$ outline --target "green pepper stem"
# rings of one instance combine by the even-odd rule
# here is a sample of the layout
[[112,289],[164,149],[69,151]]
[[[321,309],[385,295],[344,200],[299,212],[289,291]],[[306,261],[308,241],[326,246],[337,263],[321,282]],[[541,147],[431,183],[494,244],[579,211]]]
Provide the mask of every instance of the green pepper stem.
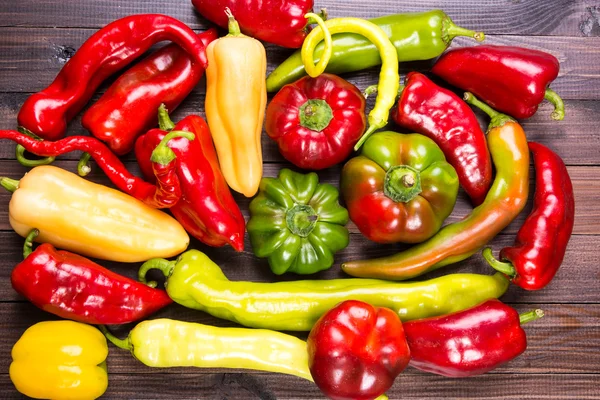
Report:
[[308,99],[299,109],[299,115],[300,125],[313,131],[320,132],[327,128],[333,118],[333,113],[330,105],[325,100],[319,99]]
[[30,233],[26,236],[23,248],[23,258],[26,259],[33,251],[33,242],[35,238],[39,235],[39,231],[38,229],[34,229],[29,232]]
[[529,322],[534,321],[543,317],[544,315],[544,311],[540,309],[536,309],[529,312],[522,314],[519,315],[520,324],[525,324]]
[[243,36],[241,33],[240,27],[238,23],[232,13],[229,7],[225,7],[225,12],[228,18],[228,35],[226,36]]
[[0,177],[0,186],[1,186],[10,192],[13,193],[18,189],[19,185],[19,180],[15,180],[7,177]]
[[[43,165],[48,165],[55,161],[55,157],[46,157],[38,159],[28,159],[25,155],[26,149],[22,145],[18,144],[15,150],[15,156],[18,162],[22,165],[26,167],[31,168]],[[40,141],[44,140],[29,130],[21,126],[17,128],[18,132],[19,132]]]
[[448,46],[452,40],[456,37],[460,36],[471,37],[475,39],[476,41],[480,42],[484,41],[485,37],[485,33],[471,30],[458,26],[452,22],[447,25],[445,32],[444,40]]
[[508,262],[502,262],[498,260],[493,256],[492,250],[489,246],[481,252],[484,258],[492,268],[506,275],[512,279],[516,276],[516,272],[515,268],[512,263]]
[[164,103],[159,106],[158,113],[158,117],[159,129],[169,132],[173,130],[175,126],[174,122],[171,119],[165,104]]
[[499,112],[495,110],[485,103],[476,98],[473,94],[469,92],[465,92],[463,98],[465,102],[478,108],[487,114],[491,119],[490,123],[488,127],[488,131],[493,128],[504,126],[503,125],[508,122],[514,122],[515,120],[507,115]]
[[545,99],[554,105],[554,110],[551,115],[552,119],[559,121],[563,120],[565,115],[565,110],[564,103],[562,99],[556,92],[549,88],[547,88],[545,92]]
[[366,88],[363,93],[366,100],[369,97],[370,95],[375,94],[378,92],[378,85],[371,85]]
[[147,261],[141,266],[138,272],[138,280],[143,283],[153,288],[157,286],[157,281],[152,281],[148,282],[146,276],[149,271],[153,269],[157,269],[161,271],[167,279],[170,276],[177,261],[169,261],[165,259],[159,258],[155,258]]
[[91,160],[91,155],[86,152],[81,155],[81,156],[77,166],[78,175],[82,177],[86,176],[91,172],[91,168],[89,164],[90,158]]
[[369,137],[374,132],[379,128],[375,125],[371,125],[362,136],[355,146],[354,147],[354,151],[358,151],[360,148]]
[[161,141],[153,151],[151,155],[150,159],[153,163],[157,163],[163,165],[167,165],[176,158],[176,156],[172,149],[167,145],[170,140],[177,137],[183,137],[191,141],[195,138],[195,135],[192,133],[184,131],[172,131],[165,135]]
[[129,337],[126,339],[120,339],[115,336],[103,325],[97,325],[97,327],[112,344],[119,348],[126,350],[131,351],[131,343],[129,339]]

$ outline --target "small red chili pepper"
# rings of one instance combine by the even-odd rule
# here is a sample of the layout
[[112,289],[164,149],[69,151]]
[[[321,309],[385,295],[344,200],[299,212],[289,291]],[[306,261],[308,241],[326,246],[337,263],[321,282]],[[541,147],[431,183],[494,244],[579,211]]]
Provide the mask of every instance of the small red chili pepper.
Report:
[[188,116],[175,125],[170,119],[166,109],[163,104],[159,109],[159,129],[153,129],[136,140],[135,154],[143,174],[150,180],[154,179],[152,168],[151,155],[154,148],[168,136],[170,130],[193,132],[195,137],[193,140],[173,139],[168,142],[168,147],[176,154],[175,170],[180,182],[182,192],[181,199],[170,210],[175,217],[191,235],[206,244],[217,247],[229,244],[237,251],[242,251],[244,247],[245,220],[229,189],[221,172],[209,129],[206,123],[201,117],[193,115]]
[[224,11],[227,7],[235,17],[243,33],[260,40],[290,48],[300,48],[309,30],[305,15],[313,10],[313,0],[192,0],[192,4],[199,13],[204,17],[223,28],[228,28],[228,18]]
[[531,117],[537,110],[539,105],[545,98],[553,104],[555,108],[552,114],[553,119],[561,121],[564,117],[564,104],[559,95],[547,86],[558,77],[560,66],[559,61],[552,55],[541,51],[518,47],[505,46],[481,45],[476,47],[455,48],[443,54],[433,67],[431,71],[453,85],[467,91],[471,92],[497,110],[508,114],[514,117],[523,119]]
[[555,275],[563,260],[573,228],[574,222],[575,207],[572,183],[563,160],[555,153],[539,143],[529,142],[529,148],[533,156],[536,173],[536,188],[533,209],[518,232],[516,238],[514,246],[503,248],[500,253],[500,257],[503,262],[497,260],[493,257],[491,248],[484,249],[483,256],[493,268],[505,274],[517,285],[527,290],[539,290],[548,285]]
[[474,113],[464,101],[451,91],[440,87],[421,73],[411,72],[406,77],[405,85],[401,92],[397,107],[392,110],[392,118],[399,125],[430,137],[443,151],[448,161],[455,169],[458,175],[460,184],[476,206],[482,203],[492,183],[492,166],[485,136]]
[[[188,54],[176,44],[171,44],[158,50],[128,70],[113,83],[102,97],[83,114],[82,125],[97,138],[105,142],[112,151],[119,155],[127,153],[133,149],[136,138],[156,125],[156,110],[163,102],[172,113],[198,83],[203,75],[204,69],[201,65],[194,63]],[[213,28],[198,35],[205,47],[218,37],[217,30]]]
[[[119,189],[154,208],[169,208],[178,202],[181,196],[181,190],[176,170],[175,155],[166,143],[174,137],[183,137],[189,140],[193,140],[194,136],[188,132],[174,132],[155,148],[152,155],[152,169],[157,181],[157,185],[146,182],[142,179],[131,174],[125,167],[118,157],[111,152],[103,143],[94,138],[81,136],[72,136],[54,142],[48,141],[41,141],[16,131],[8,130],[0,130],[0,139],[9,139],[23,146],[27,151],[40,156],[56,156],[77,150],[86,152],[90,154],[110,179]],[[87,174],[89,167],[80,163],[80,175]]]
[[341,303],[322,316],[316,323],[308,336],[307,345],[309,357],[309,369],[316,384],[327,397],[336,400],[371,400],[381,395],[392,386],[395,379],[408,365],[410,358],[410,352],[401,321],[397,313],[387,308],[374,307],[361,301],[349,300]]
[[539,309],[520,315],[512,308],[495,299],[466,310],[443,316],[405,322],[404,327],[411,355],[410,365],[420,370],[449,377],[465,377],[483,374],[515,358],[524,352],[527,346],[526,333],[520,325],[540,318],[545,314]]
[[283,87],[275,96],[267,108],[265,128],[268,135],[277,142],[281,153],[288,160],[300,168],[316,170],[326,168],[341,162],[349,156],[354,146],[365,130],[366,124],[364,96],[355,86],[341,78],[330,74],[322,74],[316,78],[305,77]]
[[23,105],[18,115],[18,124],[46,140],[57,140],[64,136],[68,122],[82,109],[102,82],[111,75],[126,66],[156,43],[165,40],[171,40],[180,46],[193,57],[195,63],[206,69],[207,61],[204,45],[200,39],[191,29],[181,22],[169,16],[156,14],[140,14],[126,17],[112,22],[92,35],[78,50],[64,66],[50,86],[43,90],[30,96]]
[[13,288],[39,308],[63,318],[90,324],[123,324],[132,322],[145,318],[173,302],[165,291],[156,289],[132,279],[116,274],[84,257],[65,251],[58,251],[51,245],[47,243],[42,244],[32,251],[32,242],[38,233],[36,229],[27,236],[23,252],[24,260],[12,270],[11,281]]

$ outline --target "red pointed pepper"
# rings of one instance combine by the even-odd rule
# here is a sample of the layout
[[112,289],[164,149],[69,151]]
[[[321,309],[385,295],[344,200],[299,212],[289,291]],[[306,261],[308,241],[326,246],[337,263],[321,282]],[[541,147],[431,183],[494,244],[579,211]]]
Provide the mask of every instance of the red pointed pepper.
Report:
[[200,38],[191,29],[181,22],[169,16],[157,14],[141,14],[130,16],[114,21],[92,35],[77,51],[61,70],[50,86],[43,90],[30,96],[22,106],[18,115],[18,124],[46,140],[57,140],[64,136],[68,122],[83,108],[103,81],[111,75],[129,64],[155,44],[164,40],[171,40],[183,48],[193,59],[195,63],[205,68],[207,64],[205,48]]
[[410,358],[410,352],[400,318],[393,310],[375,307],[361,301],[349,300],[341,303],[326,313],[316,322],[309,335],[307,342],[309,357],[309,368],[314,381],[327,397],[336,400],[371,400],[381,395],[392,386],[395,379],[407,366]]
[[406,81],[399,98],[397,107],[393,109],[391,115],[394,121],[399,125],[427,136],[436,142],[458,174],[460,184],[476,206],[482,203],[492,183],[492,166],[485,136],[474,113],[464,101],[451,91],[440,87],[421,73],[411,72],[406,77]]
[[573,187],[566,167],[562,159],[555,153],[539,143],[529,142],[529,148],[533,156],[536,173],[536,188],[533,209],[518,232],[514,246],[503,248],[500,253],[501,262],[493,257],[491,248],[486,248],[483,252],[483,256],[493,268],[504,273],[517,285],[527,290],[540,290],[550,283],[562,263],[573,228],[575,209]]
[[479,375],[490,371],[522,354],[527,346],[526,333],[520,325],[539,318],[543,316],[543,311],[539,309],[520,315],[512,308],[493,298],[473,308],[443,316],[405,322],[404,327],[411,355],[410,365],[420,370],[449,377],[465,377]]
[[[82,125],[97,138],[105,142],[113,152],[119,155],[127,153],[133,149],[136,138],[156,125],[156,110],[163,102],[171,113],[189,94],[203,76],[204,68],[193,60],[181,47],[174,43],[164,47],[153,53],[122,74],[109,88],[104,95],[83,114]],[[218,37],[216,29],[212,28],[198,35],[205,47]]]
[[431,71],[453,85],[474,94],[493,108],[517,118],[523,119],[531,117],[537,110],[540,103],[546,98],[556,107],[551,117],[556,120],[562,120],[564,116],[564,104],[559,95],[548,87],[558,76],[560,66],[558,60],[550,54],[541,51],[518,47],[506,46],[482,45],[474,47],[456,48],[444,53],[433,67]]
[[165,291],[153,288],[130,278],[119,275],[79,255],[65,251],[58,251],[51,245],[47,243],[42,244],[32,251],[32,242],[39,232],[34,229],[27,237],[24,247],[24,260],[13,269],[11,279],[13,288],[39,308],[63,318],[90,324],[123,324],[132,322],[145,318],[173,302]]
[[242,251],[244,247],[245,220],[229,189],[221,172],[209,129],[206,123],[201,117],[193,115],[188,116],[175,125],[169,118],[167,110],[162,105],[159,110],[159,129],[153,129],[136,140],[135,151],[136,157],[143,173],[149,180],[153,179],[151,156],[153,150],[168,134],[168,130],[193,132],[195,137],[192,141],[177,139],[169,140],[168,145],[176,156],[176,171],[181,187],[182,193],[181,200],[169,209],[175,217],[191,235],[206,244],[217,247],[229,244],[237,251]]

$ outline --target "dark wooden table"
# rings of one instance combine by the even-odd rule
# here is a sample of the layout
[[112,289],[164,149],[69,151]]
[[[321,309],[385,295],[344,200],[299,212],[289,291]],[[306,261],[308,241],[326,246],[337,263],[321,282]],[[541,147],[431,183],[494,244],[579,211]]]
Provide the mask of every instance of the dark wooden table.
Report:
[[[316,7],[327,7],[332,17],[345,16],[373,17],[391,13],[442,8],[460,25],[485,31],[488,43],[518,45],[547,51],[559,57],[562,72],[552,86],[565,99],[567,116],[563,122],[554,122],[549,118],[551,107],[543,103],[538,114],[523,124],[529,139],[549,146],[560,154],[568,165],[575,189],[577,214],[574,231],[562,268],[550,286],[541,292],[529,293],[512,286],[503,299],[520,311],[543,307],[547,317],[527,326],[529,348],[521,357],[486,375],[469,379],[453,380],[408,369],[389,392],[390,398],[515,399],[599,399],[600,395],[600,263],[598,243],[600,232],[600,131],[598,124],[600,99],[600,5],[590,0],[415,1],[395,0],[316,0]],[[209,24],[194,12],[188,0],[75,1],[23,0],[12,2],[4,0],[0,10],[0,129],[16,128],[16,114],[27,96],[47,86],[81,43],[99,28],[113,20],[133,13],[163,13],[179,18],[196,30],[205,30]],[[295,377],[238,370],[233,371],[188,369],[153,370],[142,365],[125,352],[111,346],[108,362],[111,382],[104,398],[134,399],[310,399],[323,397],[314,385]],[[0,399],[20,398],[8,378],[11,347],[27,327],[39,321],[56,318],[37,309],[15,293],[10,284],[10,271],[21,259],[22,239],[11,230],[8,220],[9,193],[0,193]],[[231,248],[211,249],[193,240],[191,246],[207,252],[224,270],[230,278],[263,281],[275,280],[266,263],[252,256],[247,240],[245,253],[235,254]],[[316,277],[321,279],[342,276],[338,262],[355,257],[372,257],[397,251],[400,246],[382,246],[367,242],[352,225],[351,246],[338,256],[337,265]],[[0,175],[19,179],[27,170],[14,161],[14,144],[4,141],[0,144]],[[233,324],[173,305],[155,316],[229,326]],[[265,137],[263,143],[266,176],[273,176],[286,164],[271,141]],[[197,88],[174,114],[174,119],[193,113],[203,114],[204,84]],[[490,269],[478,254],[468,260],[436,273],[465,272],[490,273]],[[522,215],[491,243],[495,249],[512,243],[516,232],[531,208],[531,202]],[[345,76],[361,88],[376,82],[376,69]],[[268,45],[269,71],[291,52]],[[455,222],[471,210],[462,192],[450,220]],[[103,262],[114,271],[134,277],[138,266]],[[340,166],[319,173],[321,180],[338,185]],[[74,172],[79,154],[68,154],[55,164]],[[69,127],[69,135],[86,134],[77,119]],[[89,178],[108,185],[107,178],[96,167]],[[427,69],[430,63],[402,64],[402,70]],[[140,173],[132,155],[124,157],[130,170]],[[235,196],[247,217],[248,199]],[[454,45],[473,45],[472,41],[460,39]]]

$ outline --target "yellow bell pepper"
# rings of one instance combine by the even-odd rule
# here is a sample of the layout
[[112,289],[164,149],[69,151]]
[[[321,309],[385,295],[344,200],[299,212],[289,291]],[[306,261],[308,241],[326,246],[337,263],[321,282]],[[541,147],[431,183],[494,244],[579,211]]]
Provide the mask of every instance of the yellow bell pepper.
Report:
[[107,390],[108,379],[105,361],[108,351],[106,339],[99,330],[91,326],[77,322],[63,320],[40,322],[28,328],[12,349],[12,362],[9,370],[10,378],[18,391],[27,396],[38,399],[75,400],[97,399]]
[[227,182],[232,189],[248,197],[253,196],[257,192],[262,175],[262,159],[261,136],[267,96],[265,79],[266,71],[266,54],[264,46],[258,41],[241,33],[238,24],[227,8],[229,19],[229,35],[211,42],[207,48],[208,67],[206,71],[207,83],[205,106],[205,112],[212,135],[222,172]]
[[0,185],[14,192],[9,205],[9,221],[12,227],[19,235],[25,237],[36,227],[40,233],[36,241],[47,242],[57,247],[92,257],[123,262],[137,262],[156,257],[165,257],[174,256],[185,250],[189,243],[189,237],[184,229],[175,219],[161,211],[151,208],[140,201],[120,191],[90,182],[72,173],[53,166],[40,166],[33,169],[18,182],[4,177],[0,179]]

